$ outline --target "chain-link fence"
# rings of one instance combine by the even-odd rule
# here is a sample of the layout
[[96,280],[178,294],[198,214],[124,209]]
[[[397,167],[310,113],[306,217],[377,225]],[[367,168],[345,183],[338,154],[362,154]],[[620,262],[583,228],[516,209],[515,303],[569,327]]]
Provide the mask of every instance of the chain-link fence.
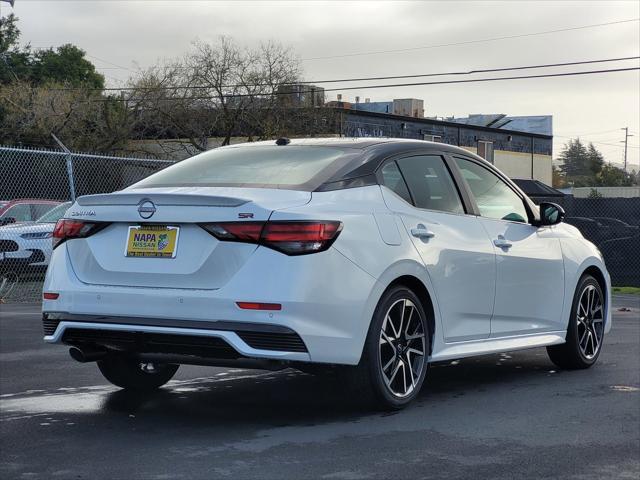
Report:
[[564,208],[566,213],[565,222],[577,227],[585,237],[597,246],[603,255],[614,285],[627,286],[640,286],[640,197],[626,198],[578,198],[569,195],[559,198],[531,197],[535,202],[550,201],[559,204]]
[[[165,160],[118,157],[33,149],[0,147],[0,302],[18,302],[39,301],[41,293],[41,284],[52,250],[52,234],[55,223],[65,212],[76,196],[119,190],[173,163]],[[567,222],[578,227],[587,238],[596,244],[603,253],[614,284],[640,286],[640,198],[575,198],[567,196],[563,198],[546,199],[562,204],[567,213]],[[370,135],[385,134],[374,129],[365,133]],[[545,198],[533,198],[539,201]]]
[[141,158],[130,158],[36,149],[0,147],[0,302],[25,302],[40,300],[42,282],[52,250],[52,233],[56,222],[65,212],[77,196],[120,190],[173,163],[172,161]]

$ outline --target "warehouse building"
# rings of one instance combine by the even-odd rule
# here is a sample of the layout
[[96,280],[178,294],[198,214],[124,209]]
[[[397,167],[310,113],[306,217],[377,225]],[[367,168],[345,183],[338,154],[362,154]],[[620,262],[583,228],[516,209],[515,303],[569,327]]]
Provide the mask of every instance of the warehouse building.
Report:
[[419,115],[423,110],[422,101],[417,99],[400,99],[389,102],[344,102],[340,97],[339,102],[329,102],[327,106],[335,108],[339,118],[339,133],[344,136],[365,137],[390,137],[419,139],[456,145],[479,155],[486,159],[512,178],[535,179],[548,185],[552,185],[552,116],[528,116],[510,117],[501,114],[493,115],[473,115],[463,118],[448,118],[443,120],[434,118],[425,118]]

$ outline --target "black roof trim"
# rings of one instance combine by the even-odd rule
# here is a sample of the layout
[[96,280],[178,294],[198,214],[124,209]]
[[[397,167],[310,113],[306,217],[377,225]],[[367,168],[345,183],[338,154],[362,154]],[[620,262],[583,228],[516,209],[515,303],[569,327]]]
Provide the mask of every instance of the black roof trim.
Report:
[[384,141],[363,148],[362,153],[336,172],[314,191],[325,191],[366,185],[373,181],[373,176],[381,164],[388,159],[398,155],[445,154],[470,156],[488,164],[484,159],[460,147],[447,144],[411,139],[384,139]]

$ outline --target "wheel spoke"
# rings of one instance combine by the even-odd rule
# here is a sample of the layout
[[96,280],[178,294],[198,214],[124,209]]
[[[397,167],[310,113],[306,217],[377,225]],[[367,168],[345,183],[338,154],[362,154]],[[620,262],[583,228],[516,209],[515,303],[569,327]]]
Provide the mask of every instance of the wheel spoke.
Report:
[[403,394],[405,394],[407,393],[407,389],[406,366],[404,361],[402,360],[400,360],[400,364],[402,365],[403,374],[402,375],[403,383],[404,387]]
[[579,340],[579,344],[582,350],[586,349],[586,341],[584,347],[582,347],[584,339],[588,339],[588,328],[587,330],[585,326],[585,329],[582,335]]
[[412,335],[408,335],[406,338],[408,342],[409,341],[420,339],[425,337],[424,333],[416,333]]
[[392,373],[390,378],[389,376],[388,379],[388,384],[390,387],[395,378],[400,368],[401,364],[400,362],[397,362],[395,368]]
[[579,304],[579,310],[581,310],[583,314],[583,318],[587,316],[588,315],[588,311],[587,307],[584,306],[583,301],[583,300],[585,300],[584,292],[580,299]]
[[400,320],[400,324],[398,330],[398,339],[403,331],[404,320],[406,305],[406,299],[404,299],[402,303]]
[[591,343],[595,342],[594,346],[593,344],[594,349],[593,353],[595,354],[599,346],[599,341],[597,333],[593,327],[592,325],[591,331],[593,342]]
[[395,354],[394,354],[388,362],[382,368],[383,372],[384,372],[393,364],[396,359]]
[[411,381],[411,387],[415,389],[415,377],[413,369],[413,363],[411,360],[410,355],[410,351],[407,351],[406,355],[407,359],[407,363],[409,370]]
[[405,301],[405,308],[410,308],[409,313],[404,331],[405,337],[409,336],[408,335],[409,328],[413,315],[414,309],[415,311],[415,305],[414,307],[413,303],[409,302],[409,306]]
[[381,332],[380,341],[380,345],[387,344],[393,349],[394,355],[396,351],[396,349],[392,341],[387,335],[384,331]]
[[399,332],[397,331],[393,322],[393,320],[390,313],[388,313],[386,317],[385,322],[386,323],[390,326],[395,339],[397,339],[399,336]]
[[417,355],[424,356],[424,352],[423,350],[419,350],[415,348],[409,348],[407,351],[407,353],[413,353]]

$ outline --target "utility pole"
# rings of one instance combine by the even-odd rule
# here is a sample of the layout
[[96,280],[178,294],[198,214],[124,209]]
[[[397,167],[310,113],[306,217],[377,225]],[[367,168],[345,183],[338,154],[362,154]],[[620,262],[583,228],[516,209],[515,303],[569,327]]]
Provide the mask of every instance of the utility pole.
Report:
[[626,173],[627,169],[627,158],[628,142],[628,138],[634,136],[628,133],[628,127],[623,127],[625,128],[620,129],[625,131],[624,150],[624,170]]

